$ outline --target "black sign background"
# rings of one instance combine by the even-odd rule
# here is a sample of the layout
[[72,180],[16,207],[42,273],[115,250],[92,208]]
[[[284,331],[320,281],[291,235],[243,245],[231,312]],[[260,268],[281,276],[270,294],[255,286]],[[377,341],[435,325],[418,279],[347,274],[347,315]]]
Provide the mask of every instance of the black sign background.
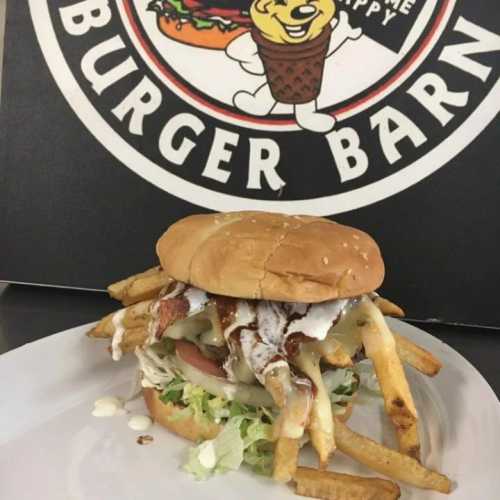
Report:
[[[339,0],[337,9],[344,9],[350,14],[351,24],[356,27],[362,26],[365,33],[378,42],[395,52],[399,52],[407,36],[409,29],[415,21],[422,9],[423,1],[417,1],[412,4],[401,0],[395,0],[391,3],[386,1],[369,1],[363,6],[355,0]],[[380,10],[375,10],[373,4],[377,4]]]
[[[155,264],[154,243],[165,228],[180,217],[204,210],[172,196],[151,185],[123,166],[96,141],[71,110],[51,77],[37,44],[26,2],[8,4],[3,95],[0,123],[0,280],[100,289],[113,281]],[[500,306],[497,283],[500,279],[500,221],[498,214],[500,203],[499,130],[497,123],[487,128],[475,142],[446,167],[409,189],[374,205],[336,216],[335,220],[362,228],[374,236],[382,248],[387,268],[387,275],[382,292],[406,308],[409,317],[494,326],[500,327]],[[318,186],[327,182],[326,174],[311,161],[309,174],[312,180],[309,186],[289,178],[282,199],[319,195]],[[457,71],[450,71],[456,89],[471,90],[469,111],[477,105],[485,89],[480,81]],[[391,103],[411,114],[420,110],[401,92],[391,96]],[[299,132],[290,136],[297,149],[286,152],[286,161],[301,161]],[[471,18],[481,25],[488,17],[476,3],[470,10]],[[430,117],[423,117],[423,129],[429,133],[436,125]],[[482,56],[481,61],[492,64],[499,53]],[[237,195],[242,187],[229,184],[224,189]],[[366,118],[357,128],[362,137],[368,122]],[[365,184],[372,179],[364,178],[358,184]],[[199,172],[188,172],[194,180]],[[276,193],[269,192],[268,198],[276,197]],[[209,148],[209,137],[203,148]],[[75,48],[75,64],[79,61]]]

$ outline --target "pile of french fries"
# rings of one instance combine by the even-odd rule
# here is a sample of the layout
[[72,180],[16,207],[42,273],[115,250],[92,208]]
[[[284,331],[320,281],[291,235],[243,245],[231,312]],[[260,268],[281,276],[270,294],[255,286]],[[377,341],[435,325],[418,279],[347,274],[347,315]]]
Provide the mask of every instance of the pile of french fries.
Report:
[[[356,308],[355,317],[350,326],[360,338],[366,355],[372,361],[383,396],[385,409],[394,427],[400,451],[388,448],[352,430],[339,418],[320,410],[316,403],[328,395],[318,394],[313,402],[309,417],[308,432],[319,459],[319,470],[297,466],[300,448],[298,439],[277,435],[274,457],[274,478],[282,482],[295,481],[297,494],[329,500],[387,500],[400,498],[400,487],[392,481],[374,478],[364,478],[325,470],[332,455],[337,450],[392,480],[399,481],[421,488],[449,494],[452,483],[446,476],[426,468],[420,462],[420,445],[418,429],[418,415],[404,371],[403,362],[428,376],[435,376],[443,366],[436,357],[398,333],[391,331],[383,315],[403,316],[404,312],[396,305],[380,296],[371,300],[363,300]],[[108,286],[110,295],[121,302],[125,308],[122,324],[125,329],[120,346],[123,352],[133,352],[135,347],[143,345],[148,337],[148,326],[151,320],[151,306],[161,290],[172,281],[159,266]],[[307,350],[301,350],[292,362],[314,382],[320,377],[320,360],[336,367],[352,366],[351,358],[339,345],[315,356],[307,356]],[[279,378],[274,375],[265,384],[283,413],[302,410],[294,407],[287,408]],[[113,313],[102,319],[87,335],[98,338],[111,338],[114,333]]]

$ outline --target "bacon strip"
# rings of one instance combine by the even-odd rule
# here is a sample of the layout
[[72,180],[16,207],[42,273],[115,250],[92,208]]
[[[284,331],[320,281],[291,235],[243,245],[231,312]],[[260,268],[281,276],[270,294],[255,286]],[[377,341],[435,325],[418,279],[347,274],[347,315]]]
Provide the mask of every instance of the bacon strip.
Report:
[[159,322],[158,329],[155,333],[156,338],[160,340],[165,330],[177,321],[187,317],[189,309],[189,302],[183,297],[179,298],[171,298],[164,301],[160,300],[159,307]]

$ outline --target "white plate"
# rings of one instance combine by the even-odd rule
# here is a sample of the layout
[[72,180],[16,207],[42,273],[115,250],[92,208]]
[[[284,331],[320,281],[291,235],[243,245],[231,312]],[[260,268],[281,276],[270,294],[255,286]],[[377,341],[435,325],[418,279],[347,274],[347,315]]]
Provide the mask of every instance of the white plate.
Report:
[[[154,436],[154,442],[146,447],[136,444],[137,433],[127,427],[127,416],[99,419],[91,416],[93,401],[103,395],[126,395],[134,365],[132,357],[119,363],[111,362],[104,342],[92,341],[83,335],[89,325],[75,328],[38,341],[0,356],[0,498],[4,500],[91,500],[168,498],[188,500],[199,499],[294,499],[291,489],[244,471],[216,477],[204,483],[195,482],[179,468],[184,460],[189,443],[155,426],[147,433]],[[448,346],[418,328],[393,320],[393,327],[433,352],[443,360],[444,368],[436,378],[429,379],[412,370],[407,370],[420,414],[424,463],[449,475],[458,484],[451,495],[452,500],[492,500],[500,498],[500,405],[492,390],[476,370],[462,357]],[[357,406],[350,423],[353,428],[387,444],[393,444],[392,432],[380,403]],[[335,469],[373,476],[369,470],[336,453],[332,465]],[[445,498],[440,494],[404,487],[402,498],[418,500]],[[130,404],[130,411],[145,412],[142,400]],[[303,462],[314,462],[314,454],[308,453]]]

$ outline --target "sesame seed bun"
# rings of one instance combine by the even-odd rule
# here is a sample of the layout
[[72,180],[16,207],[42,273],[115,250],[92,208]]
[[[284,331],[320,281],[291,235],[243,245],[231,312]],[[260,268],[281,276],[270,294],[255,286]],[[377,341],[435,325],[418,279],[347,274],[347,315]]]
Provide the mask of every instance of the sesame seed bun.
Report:
[[199,287],[211,293],[241,298],[311,303],[356,296],[376,290],[382,283],[384,276],[384,265],[379,248],[374,240],[364,232],[320,217],[304,216],[290,216],[272,213],[247,211],[227,213],[195,215],[184,218],[172,225],[158,241],[156,249],[162,266],[172,278]]

